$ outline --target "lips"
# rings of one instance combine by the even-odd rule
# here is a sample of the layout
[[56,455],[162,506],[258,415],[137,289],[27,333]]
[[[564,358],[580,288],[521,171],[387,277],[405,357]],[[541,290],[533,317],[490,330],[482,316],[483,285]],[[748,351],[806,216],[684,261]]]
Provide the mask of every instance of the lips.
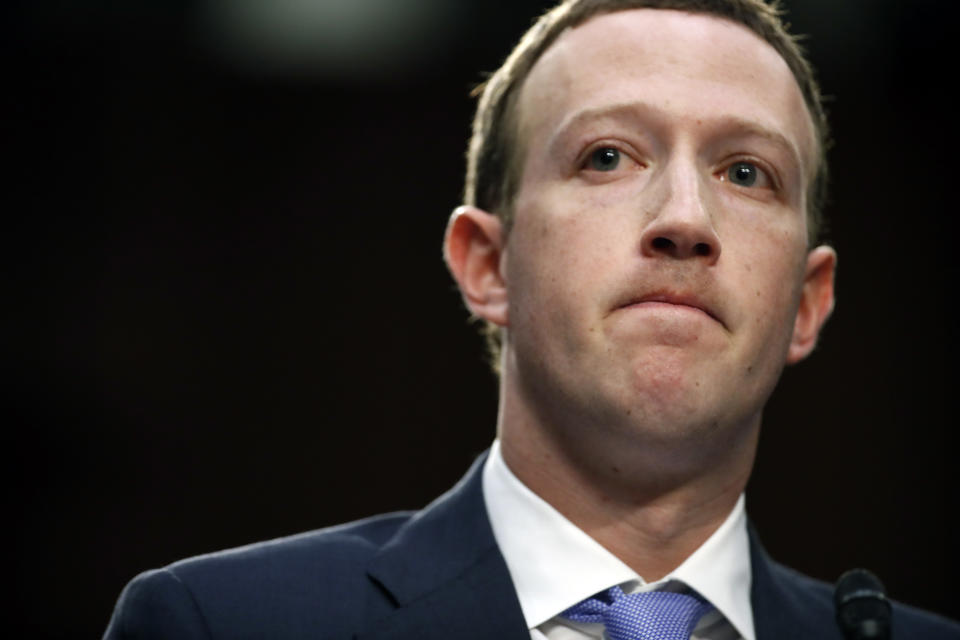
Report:
[[620,307],[625,308],[649,304],[660,304],[691,308],[702,312],[720,324],[726,326],[715,311],[713,305],[708,302],[701,296],[691,293],[667,291],[660,291],[649,293],[629,300]]

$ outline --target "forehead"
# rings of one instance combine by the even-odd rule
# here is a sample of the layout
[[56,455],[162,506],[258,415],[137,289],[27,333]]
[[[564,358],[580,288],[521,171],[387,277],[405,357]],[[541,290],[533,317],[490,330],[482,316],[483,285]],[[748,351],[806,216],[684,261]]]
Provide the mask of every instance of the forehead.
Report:
[[571,119],[615,105],[637,104],[680,122],[704,124],[732,120],[748,123],[759,129],[777,133],[794,145],[804,164],[807,177],[812,176],[816,148],[814,128],[800,90],[788,66],[773,47],[744,26],[716,16],[661,9],[633,9],[596,16],[562,34],[535,64],[518,95],[516,117],[518,134],[523,144],[542,142]]

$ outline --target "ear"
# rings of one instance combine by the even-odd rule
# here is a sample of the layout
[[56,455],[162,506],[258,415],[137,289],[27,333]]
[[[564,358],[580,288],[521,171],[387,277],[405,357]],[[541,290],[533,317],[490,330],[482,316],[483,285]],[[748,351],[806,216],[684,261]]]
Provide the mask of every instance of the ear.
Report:
[[462,206],[453,211],[447,227],[444,242],[444,256],[449,269],[458,285],[466,305],[473,315],[500,326],[506,326],[508,321],[506,282],[501,269],[501,260],[503,256],[504,242],[502,224],[498,217],[472,206]]
[[834,277],[837,259],[836,252],[829,246],[820,246],[808,252],[804,281],[802,288],[801,297],[794,324],[793,334],[787,356],[787,364],[793,364],[807,357],[815,347],[820,331],[834,308]]

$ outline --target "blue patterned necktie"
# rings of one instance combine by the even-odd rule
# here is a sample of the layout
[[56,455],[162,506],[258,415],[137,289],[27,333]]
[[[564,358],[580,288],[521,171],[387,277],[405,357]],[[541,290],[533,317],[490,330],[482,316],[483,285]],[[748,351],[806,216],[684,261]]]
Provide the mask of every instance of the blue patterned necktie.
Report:
[[560,614],[571,621],[604,624],[607,635],[611,640],[688,640],[699,619],[713,608],[710,604],[693,595],[663,591],[653,591],[626,595],[618,585],[582,601]]

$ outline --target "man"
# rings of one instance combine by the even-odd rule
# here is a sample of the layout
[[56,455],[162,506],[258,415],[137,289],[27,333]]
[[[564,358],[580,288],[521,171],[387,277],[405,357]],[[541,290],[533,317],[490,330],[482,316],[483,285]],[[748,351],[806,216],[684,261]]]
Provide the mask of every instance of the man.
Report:
[[[647,637],[721,639],[839,638],[830,588],[771,562],[748,527],[742,494],[753,464],[763,408],[784,366],[808,357],[833,306],[834,250],[814,245],[825,172],[826,124],[809,68],[773,11],[759,0],[569,0],[541,18],[483,91],[475,123],[468,170],[466,205],[454,211],[445,239],[445,258],[471,313],[489,323],[501,374],[497,441],[457,487],[417,514],[395,514],[185,561],[139,576],[123,592],[107,633],[107,638],[602,638]],[[960,626],[897,604],[893,612],[894,638],[959,638]],[[676,635],[642,635],[647,623]]]

